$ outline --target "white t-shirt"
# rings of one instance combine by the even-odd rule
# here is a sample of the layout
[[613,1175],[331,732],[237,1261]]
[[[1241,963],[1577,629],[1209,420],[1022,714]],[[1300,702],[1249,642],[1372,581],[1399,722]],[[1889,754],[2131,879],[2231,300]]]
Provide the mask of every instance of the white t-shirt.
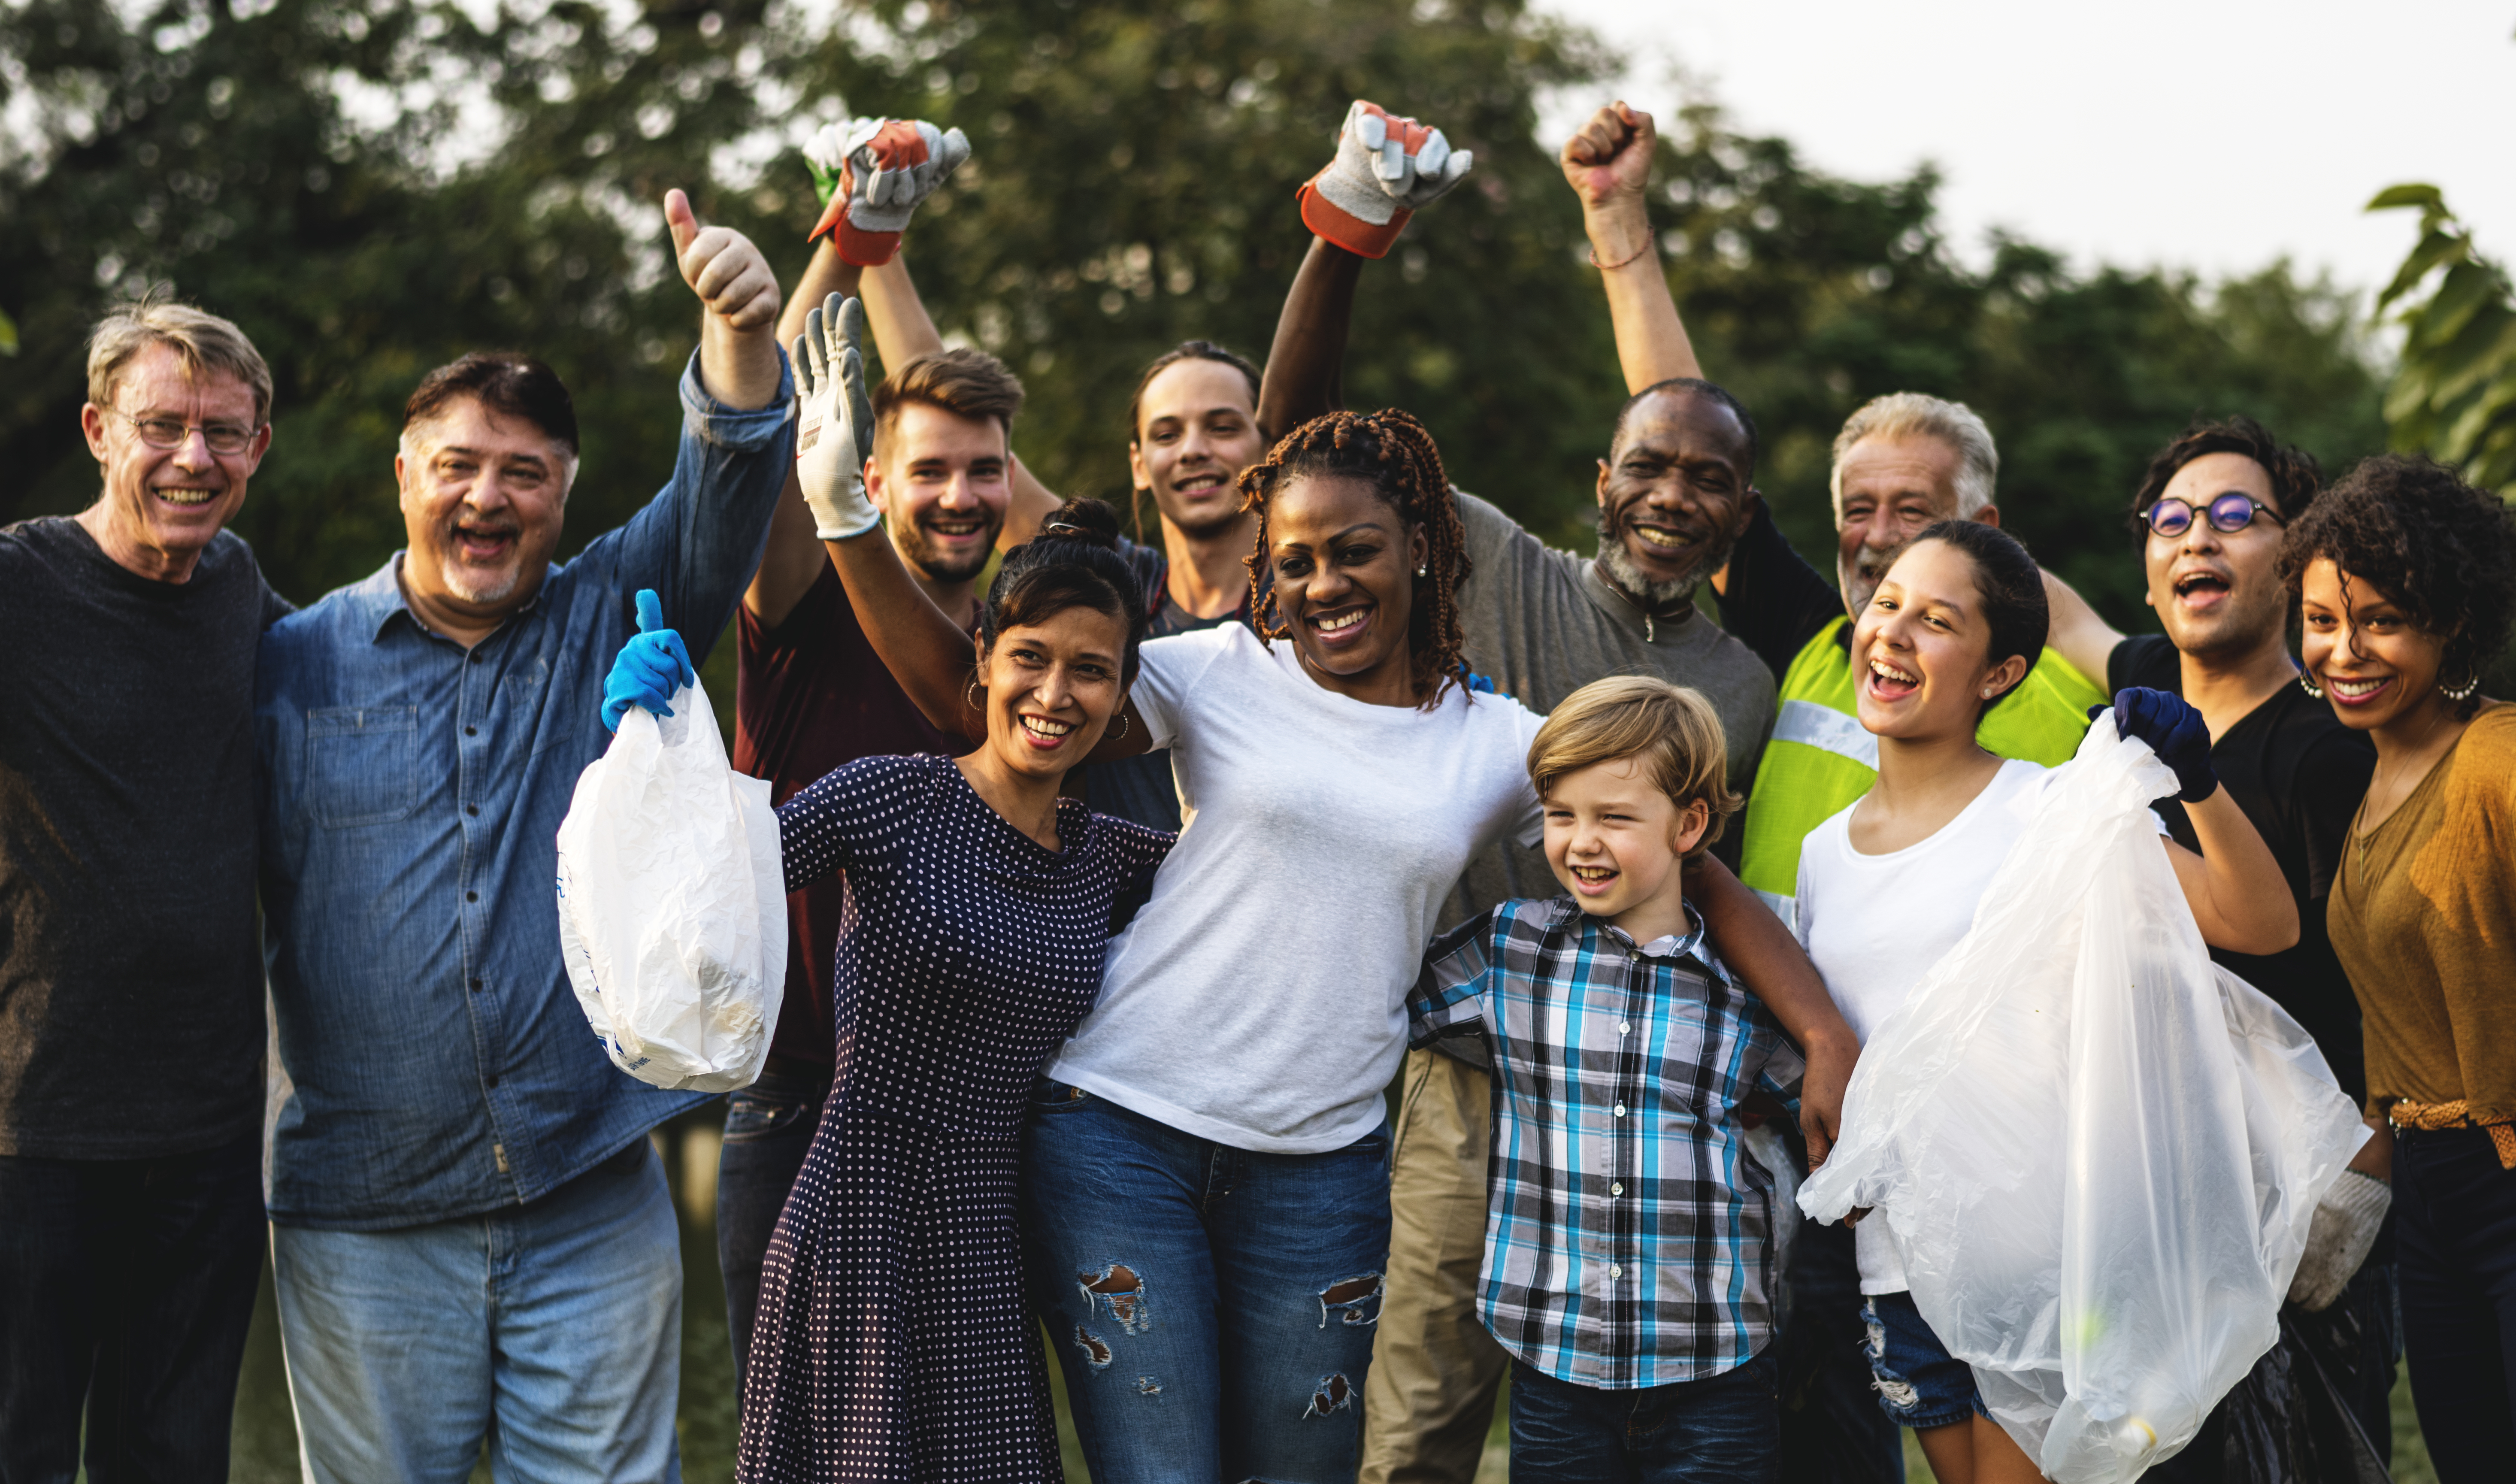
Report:
[[1541,819],[1525,761],[1541,718],[1505,697],[1449,690],[1435,711],[1368,704],[1324,689],[1308,676],[1288,640],[1266,649],[1243,624],[1149,641],[1131,697],[1155,747],[1170,747],[1186,824],[1144,909],[1110,945],[1102,995],[1046,1073],[1185,1132],[1247,1150],[1301,1154],[1337,1150],[1375,1129],[1405,1040],[1405,1008],[1441,901],[1471,856],[1503,838],[1538,839]]
[[[2015,840],[2025,830],[2049,770],[2028,760],[2007,760],[1977,797],[1937,832],[1904,849],[1880,855],[1861,855],[1850,844],[1849,825],[1857,804],[1825,820],[1803,839],[1796,899],[1800,939],[1856,1036],[1864,1044],[1923,977],[1970,929],[1982,897]],[[1871,1220],[1855,1228],[1861,1291],[1866,1294],[1904,1292],[1908,1285],[1883,1220]]]

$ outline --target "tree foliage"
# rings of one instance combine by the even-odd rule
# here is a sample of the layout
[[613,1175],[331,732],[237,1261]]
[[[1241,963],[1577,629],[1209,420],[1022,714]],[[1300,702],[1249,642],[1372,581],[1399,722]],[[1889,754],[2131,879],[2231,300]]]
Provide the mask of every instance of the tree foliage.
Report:
[[[76,508],[94,495],[94,472],[76,433],[84,328],[111,298],[157,280],[243,324],[274,364],[275,443],[239,523],[281,590],[301,600],[372,570],[400,539],[390,468],[400,401],[425,368],[480,346],[517,346],[548,359],[575,390],[587,445],[568,533],[579,542],[621,519],[661,481],[677,427],[668,381],[693,341],[694,310],[667,261],[657,197],[682,185],[705,216],[752,233],[791,280],[816,206],[790,148],[820,122],[856,111],[920,115],[968,131],[976,157],[919,215],[906,251],[941,327],[1005,357],[1031,390],[1018,444],[1054,487],[1125,498],[1124,404],[1145,359],[1189,335],[1261,352],[1306,239],[1292,205],[1353,96],[1431,119],[1479,157],[1470,185],[1420,215],[1362,295],[1346,384],[1352,402],[1412,408],[1438,435],[1454,476],[1558,540],[1585,544],[1594,467],[1623,391],[1576,207],[1536,130],[1540,100],[1601,88],[1614,62],[1593,39],[1510,0],[1195,0],[1155,10],[1115,0],[860,0],[818,12],[782,0],[513,0],[493,11],[473,0],[8,0],[0,12],[0,306],[22,333],[0,399],[0,519]],[[2146,454],[2195,413],[2253,412],[2335,465],[2379,445],[2377,384],[2349,296],[2281,266],[2215,285],[2170,271],[2074,270],[2052,251],[2008,238],[1971,267],[1944,240],[1930,170],[1883,184],[1840,181],[1700,108],[1667,125],[1655,211],[1703,363],[1755,409],[1769,447],[1761,482],[1804,551],[1830,547],[1825,478],[1832,430],[1866,397],[1907,387],[1963,399],[1983,411],[2002,443],[2004,520],[2121,623],[2143,617],[2122,509]]]
[[2367,210],[2418,209],[2421,236],[2377,300],[2378,313],[2394,308],[2405,335],[2402,354],[2385,401],[2385,414],[2397,448],[2428,451],[2443,461],[2460,465],[2468,480],[2516,500],[2516,301],[2505,269],[2480,254],[2468,230],[2453,216],[2437,187],[2411,183],[2389,188],[2370,200]]

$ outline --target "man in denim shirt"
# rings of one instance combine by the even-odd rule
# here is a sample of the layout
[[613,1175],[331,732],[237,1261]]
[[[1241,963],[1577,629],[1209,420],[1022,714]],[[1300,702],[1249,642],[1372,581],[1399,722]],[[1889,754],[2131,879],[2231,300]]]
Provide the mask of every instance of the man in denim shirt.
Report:
[[641,1084],[612,1068],[577,1007],[562,967],[555,910],[555,834],[582,769],[606,749],[599,708],[605,667],[634,628],[633,593],[651,586],[687,633],[720,633],[759,557],[768,520],[792,459],[791,383],[774,334],[778,289],[757,248],[732,231],[699,228],[678,191],[665,203],[681,272],[705,306],[699,351],[682,379],[683,434],[674,477],[644,510],[563,567],[551,565],[577,458],[568,394],[546,366],[515,355],[472,355],[430,374],[412,396],[396,467],[409,545],[376,572],[272,628],[262,646],[256,714],[263,782],[262,887],[281,1060],[291,1082],[272,1134],[270,1211],[283,1344],[310,1480],[464,1480],[490,1437],[498,1475],[544,1480],[675,1479],[681,1276],[676,1220],[647,1130],[700,1098]]

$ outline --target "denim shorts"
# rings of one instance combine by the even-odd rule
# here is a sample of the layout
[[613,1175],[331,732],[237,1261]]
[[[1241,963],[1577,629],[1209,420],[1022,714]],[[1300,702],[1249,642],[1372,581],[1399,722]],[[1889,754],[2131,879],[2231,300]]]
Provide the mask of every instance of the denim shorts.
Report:
[[1952,1357],[1920,1315],[1908,1292],[1865,1295],[1863,1314],[1866,1330],[1865,1348],[1881,1410],[1897,1426],[1923,1429],[1963,1421],[1971,1415],[1989,1415],[1978,1392],[1970,1365]]

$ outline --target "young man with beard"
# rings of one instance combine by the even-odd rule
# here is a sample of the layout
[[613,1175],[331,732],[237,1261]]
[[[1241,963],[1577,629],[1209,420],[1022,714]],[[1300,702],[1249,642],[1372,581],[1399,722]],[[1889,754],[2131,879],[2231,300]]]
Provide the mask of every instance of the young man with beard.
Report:
[[[1652,118],[1619,104],[1598,111],[1564,148],[1560,162],[1582,206],[1631,396],[1619,412],[1595,482],[1601,534],[1594,558],[1551,550],[1489,502],[1454,490],[1474,570],[1460,593],[1465,662],[1534,710],[1548,711],[1580,687],[1614,673],[1648,674],[1702,692],[1722,720],[1730,778],[1744,790],[1773,718],[1774,683],[1754,655],[1695,609],[1696,586],[1724,563],[1752,507],[1755,425],[1732,396],[1702,379],[1666,286],[1643,197],[1656,142]],[[1374,1359],[1365,1382],[1364,1481],[1469,1480],[1475,1475],[1507,1357],[1478,1320],[1492,1099],[1482,1044],[1472,1039],[1408,1052],[1392,1153],[1393,1238]],[[1304,191],[1303,217],[1318,235],[1289,294],[1269,365],[1259,415],[1269,426],[1291,426],[1332,405],[1363,261],[1385,253],[1412,209],[1464,174],[1438,132],[1358,103],[1340,134],[1338,158]],[[1507,898],[1553,895],[1551,872],[1538,853],[1503,845],[1471,863],[1443,917],[1454,923]],[[1851,1065],[1850,1046],[1811,1046],[1811,1112],[1829,1121]],[[1380,160],[1394,141],[1408,162],[1393,173]]]
[[[2373,745],[2302,688],[2287,638],[2292,600],[2276,568],[2283,535],[2319,493],[2315,461],[2243,416],[2193,425],[2154,456],[2132,504],[2131,524],[2142,539],[2149,601],[2165,633],[2125,638],[2066,588],[2053,591],[2052,644],[2076,667],[2118,689],[2134,686],[2176,692],[2201,711],[2212,737],[2211,761],[2225,786],[2273,851],[2296,903],[2301,934],[2296,946],[2266,956],[2212,951],[2216,960],[2280,1002],[2313,1037],[2345,1091],[2364,1105],[2366,1088],[2359,1003],[2327,933],[2326,899],[2338,875],[2352,819],[2376,763]],[[2375,1132],[2317,1212],[2285,1318],[2338,1387],[2381,1458],[2390,1456],[2389,1401],[2400,1345],[2388,1211],[2392,1133],[2381,1120],[2369,1120]],[[2151,1476],[2202,1484],[2223,1476],[2225,1403],[2192,1444]],[[2244,1386],[2294,1388],[2293,1373],[2268,1356]],[[2178,802],[2159,804],[2171,835],[2192,849],[2192,826]]]
[[463,1480],[490,1439],[499,1474],[555,1480],[674,1477],[682,1269],[677,1222],[648,1130],[704,1097],[655,1089],[615,1070],[588,1032],[561,963],[554,898],[555,835],[583,768],[605,750],[602,680],[634,626],[633,594],[656,588],[672,622],[712,635],[732,617],[792,458],[791,381],[775,336],[778,287],[756,247],[731,230],[700,227],[678,190],[664,203],[679,269],[703,307],[699,350],[681,378],[682,443],[673,478],[649,505],[562,567],[552,563],[578,459],[569,394],[546,366],[515,354],[473,354],[429,374],[411,397],[396,464],[409,549],[270,631],[262,645],[256,712],[263,778],[261,880],[279,1050],[290,1085],[278,1106],[270,1161],[272,1249],[283,1343],[309,1480]]
[[0,721],[0,1479],[69,1480],[84,1461],[93,1479],[222,1480],[261,1254],[262,972],[256,955],[253,700],[255,654],[263,627],[285,612],[242,540],[227,530],[271,442],[272,372],[237,325],[189,306],[150,298],[113,309],[89,335],[83,431],[101,473],[95,502],[77,516],[29,519],[0,529],[0,631],[9,635]]

